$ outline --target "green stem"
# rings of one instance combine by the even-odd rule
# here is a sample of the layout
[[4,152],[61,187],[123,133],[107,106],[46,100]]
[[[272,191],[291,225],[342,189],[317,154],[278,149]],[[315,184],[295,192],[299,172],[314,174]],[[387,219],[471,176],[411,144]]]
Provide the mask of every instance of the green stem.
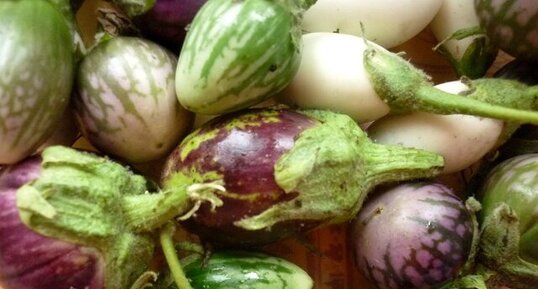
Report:
[[411,149],[398,146],[371,144],[363,148],[368,170],[367,178],[370,184],[375,185],[387,182],[407,180],[407,179],[430,178],[439,174],[444,166],[444,161],[442,156],[428,151]]
[[[486,84],[480,82],[476,85],[472,83],[469,95],[465,96],[449,93],[433,86],[429,76],[398,55],[372,44],[364,53],[364,66],[369,76],[376,93],[388,104],[393,112],[400,113],[407,113],[415,111],[423,111],[440,114],[466,114],[517,122],[538,123],[538,112],[532,111],[534,102],[537,97],[535,88],[522,87],[500,80],[493,80]],[[501,101],[494,100],[497,96],[501,97]],[[521,104],[527,104],[524,108]],[[498,90],[502,88],[502,93]]]
[[173,190],[165,190],[158,193],[139,195],[132,195],[124,197],[123,202],[123,207],[126,217],[125,221],[128,226],[138,232],[150,232],[176,217],[185,214],[193,207],[193,203],[187,192],[187,185],[181,186],[177,185]]
[[432,86],[421,86],[416,93],[415,105],[421,109],[429,112],[441,114],[466,114],[499,119],[507,121],[524,122],[538,124],[538,112],[527,110],[522,110],[490,104],[482,101],[459,95],[448,93]]
[[179,289],[192,289],[192,288],[183,270],[180,262],[175,250],[174,241],[173,239],[174,227],[170,222],[161,229],[160,234],[160,241],[163,252],[171,273],[175,282]]

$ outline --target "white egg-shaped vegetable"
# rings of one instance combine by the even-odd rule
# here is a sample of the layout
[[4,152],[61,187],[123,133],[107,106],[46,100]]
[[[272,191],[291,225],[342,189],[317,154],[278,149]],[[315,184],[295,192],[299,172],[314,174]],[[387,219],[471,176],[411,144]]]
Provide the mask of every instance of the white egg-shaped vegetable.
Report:
[[361,0],[317,0],[317,2],[305,12],[303,22],[303,29],[309,32],[337,32],[363,36],[363,31],[366,38],[383,46],[389,48],[399,45],[415,36],[429,24],[440,8],[443,0]]
[[[296,105],[302,108],[310,108],[327,109],[349,115],[355,120],[360,123],[368,122],[379,118],[387,114],[391,110],[376,93],[363,64],[363,54],[368,45],[364,38],[353,35],[325,32],[303,34],[303,52],[301,64],[293,80],[278,96],[279,100],[286,103]],[[377,45],[370,42],[370,45]]]
[[[437,153],[443,156],[445,161],[444,174],[452,173],[465,169],[479,160],[495,146],[504,126],[504,122],[500,120],[459,114],[443,115],[421,112],[416,112],[410,114],[392,115],[381,118],[368,127],[368,136],[377,143],[384,144],[392,144],[421,149]],[[458,80],[437,85],[439,89],[452,93],[459,93],[469,88]]]

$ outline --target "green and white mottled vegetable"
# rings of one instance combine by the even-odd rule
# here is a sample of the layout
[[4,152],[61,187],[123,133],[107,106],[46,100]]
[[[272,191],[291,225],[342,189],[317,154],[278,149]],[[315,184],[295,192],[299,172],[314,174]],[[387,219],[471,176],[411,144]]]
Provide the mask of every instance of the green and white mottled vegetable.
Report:
[[306,32],[336,32],[364,37],[386,48],[391,48],[403,43],[416,35],[426,27],[434,17],[441,6],[443,0],[377,0],[373,1],[357,0],[318,0],[312,7],[305,12],[302,27]]
[[532,0],[474,0],[475,8],[477,14],[480,20],[480,25],[486,32],[491,41],[500,48],[513,56],[521,59],[534,60],[538,60],[538,1]]
[[210,258],[205,262],[200,258],[193,258],[183,261],[185,274],[190,281],[192,287],[196,289],[227,289],[231,288],[242,289],[309,289],[313,288],[314,283],[311,277],[300,267],[284,259],[258,252],[240,251],[218,251],[211,254]]
[[74,69],[73,38],[67,22],[54,6],[43,0],[21,0],[17,1],[0,1],[0,164],[10,164],[19,161],[32,153],[51,135],[58,124],[67,105],[70,95],[73,82]]
[[478,78],[484,76],[494,61],[498,52],[498,48],[491,43],[483,31],[479,28],[479,20],[476,14],[473,1],[469,0],[444,0],[440,9],[429,25],[434,36],[440,43],[435,48],[445,57],[446,57],[455,71],[460,76],[466,76],[470,78]]
[[291,80],[299,67],[302,47],[299,23],[303,11],[312,4],[313,0],[208,0],[198,12],[190,26],[180,54],[176,76],[176,88],[179,101],[186,109],[203,114],[219,114],[239,110],[263,101],[284,88]]
[[[280,101],[303,108],[327,109],[346,114],[361,123],[372,121],[390,113],[406,113],[421,111],[439,114],[467,114],[513,121],[534,123],[538,121],[538,112],[528,110],[530,106],[524,107],[518,106],[521,99],[534,100],[538,92],[537,87],[524,87],[497,80],[470,81],[472,88],[465,96],[445,92],[434,86],[429,76],[398,55],[360,37],[341,33],[317,32],[303,35],[304,50],[303,57],[299,70],[290,84],[278,96]],[[502,94],[502,103],[494,100]]]
[[140,163],[159,159],[169,153],[185,134],[189,131],[193,121],[193,114],[181,107],[176,97],[174,82],[175,70],[177,59],[172,53],[152,42],[140,38],[130,37],[117,37],[102,43],[93,49],[84,59],[79,68],[78,75],[78,94],[75,98],[76,111],[83,133],[91,144],[103,152],[120,158],[130,163]]
[[[368,136],[377,143],[388,144],[397,144],[438,153],[444,157],[445,165],[443,171],[444,175],[465,169],[480,159],[487,153],[491,151],[498,141],[504,128],[504,122],[499,120],[459,114],[442,115],[424,112],[415,112],[409,114],[389,115],[375,121],[368,128]],[[468,86],[459,81],[454,81],[437,85],[438,88],[451,93],[458,93],[468,90]]]
[[479,260],[490,272],[488,281],[492,286],[501,284],[516,289],[534,289],[538,283],[538,160],[538,154],[524,154],[506,160],[497,165],[488,175],[479,193],[482,209],[479,214],[482,228],[480,243]]

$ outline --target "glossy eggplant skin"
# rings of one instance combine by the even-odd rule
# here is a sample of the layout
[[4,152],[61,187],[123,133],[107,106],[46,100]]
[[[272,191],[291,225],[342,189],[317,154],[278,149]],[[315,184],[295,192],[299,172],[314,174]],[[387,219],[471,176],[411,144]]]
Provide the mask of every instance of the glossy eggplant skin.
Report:
[[191,149],[181,146],[176,149],[169,158],[168,165],[164,174],[165,179],[169,174],[179,171],[187,172],[191,170],[221,173],[229,195],[223,197],[224,205],[213,211],[209,204],[204,204],[193,217],[182,223],[186,228],[196,233],[206,240],[216,240],[227,245],[238,245],[250,243],[269,243],[288,235],[295,233],[297,226],[293,224],[280,224],[270,230],[247,231],[234,225],[234,222],[244,217],[257,215],[276,203],[283,202],[294,198],[296,194],[287,194],[279,187],[274,178],[274,165],[279,158],[293,147],[295,138],[304,130],[315,125],[314,121],[301,114],[288,110],[279,110],[273,115],[253,112],[246,117],[241,118],[245,123],[234,128],[228,126],[229,121],[242,113],[229,114],[212,120],[209,124],[204,126],[197,134],[202,135],[212,131],[213,138],[202,143],[198,147]]
[[143,37],[153,41],[167,48],[175,54],[179,54],[188,27],[196,14],[201,7],[207,0],[157,0],[153,7],[147,12],[135,18],[134,22],[140,30]]
[[351,244],[354,248],[354,259],[358,269],[380,289],[426,289],[439,288],[454,279],[467,261],[471,250],[474,230],[470,213],[461,199],[449,188],[439,183],[420,182],[399,184],[388,189],[378,190],[365,204],[352,224]]
[[26,159],[15,165],[7,167],[0,172],[0,231],[0,287],[4,289],[67,289],[76,288],[103,289],[103,271],[101,255],[97,250],[90,248],[43,236],[30,230],[21,222],[16,204],[16,192],[18,188],[39,176],[41,172],[40,165],[40,157],[36,156]]

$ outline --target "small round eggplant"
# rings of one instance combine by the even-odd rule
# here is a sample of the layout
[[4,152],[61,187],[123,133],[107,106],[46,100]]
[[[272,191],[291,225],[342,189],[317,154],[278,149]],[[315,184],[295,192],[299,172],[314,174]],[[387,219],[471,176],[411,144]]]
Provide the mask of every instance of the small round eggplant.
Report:
[[104,153],[115,156],[131,164],[149,162],[165,157],[191,128],[194,118],[193,114],[182,107],[177,100],[174,84],[174,79],[177,57],[162,47],[150,41],[134,37],[117,37],[99,44],[83,60],[78,70],[77,94],[74,100],[75,108],[82,132],[92,145]]
[[359,270],[380,289],[407,289],[416,288],[423,289],[438,288],[442,285],[454,280],[467,261],[472,247],[474,229],[472,215],[462,200],[451,190],[442,184],[421,182],[398,185],[387,190],[377,191],[365,204],[352,224],[351,242],[355,249],[354,259]]
[[431,177],[438,174],[442,165],[442,157],[434,153],[394,146],[374,144],[351,118],[346,115],[327,111],[309,110],[298,111],[281,108],[265,108],[248,110],[215,118],[185,138],[167,160],[163,174],[162,186],[164,191],[184,191],[187,186],[194,193],[212,190],[220,197],[223,203],[221,207],[212,207],[204,203],[199,210],[183,224],[206,240],[225,245],[256,245],[270,243],[323,224],[344,222],[353,218],[360,207],[367,192],[374,186],[383,182],[422,177]]

